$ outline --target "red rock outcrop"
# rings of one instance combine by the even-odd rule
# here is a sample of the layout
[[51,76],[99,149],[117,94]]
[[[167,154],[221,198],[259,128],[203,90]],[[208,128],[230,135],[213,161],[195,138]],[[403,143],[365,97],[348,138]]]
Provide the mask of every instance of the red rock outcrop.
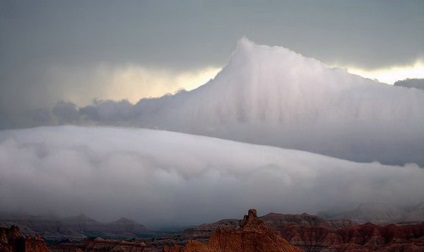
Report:
[[17,226],[12,226],[9,228],[0,228],[0,252],[49,252],[49,250],[43,239],[38,235],[31,237],[24,237]]
[[316,216],[305,214],[298,215],[276,214],[272,213],[257,219],[256,211],[250,210],[248,215],[241,221],[233,219],[222,220],[211,224],[205,224],[188,229],[181,233],[164,234],[150,238],[141,238],[128,242],[112,240],[94,239],[68,244],[61,244],[57,251],[63,251],[72,252],[80,250],[85,251],[160,251],[175,252],[198,252],[205,251],[212,252],[235,251],[302,251],[297,248],[310,252],[319,251],[327,252],[344,251],[378,251],[382,252],[391,251],[424,251],[424,223],[402,224],[381,226],[368,223],[360,225],[348,220],[328,221]]
[[[424,251],[424,223],[404,224],[381,226],[368,223],[360,225],[352,221],[346,220],[326,220],[317,216],[305,214],[298,215],[280,214],[271,213],[259,218],[264,221],[267,226],[291,244],[299,247],[306,251],[312,252],[317,251]],[[223,220],[210,224],[206,224],[183,231],[186,236],[197,241],[189,241],[187,247],[205,246],[204,245],[215,230],[219,233],[226,229],[235,229],[239,226],[236,220]],[[172,251],[185,251],[181,246],[179,250],[169,250]]]
[[230,252],[235,251],[254,252],[258,251],[279,252],[299,252],[303,250],[291,245],[285,240],[273,232],[262,220],[258,219],[255,209],[250,209],[248,213],[240,223],[240,229],[229,228],[227,227],[217,229],[210,238],[207,244],[196,241],[189,241],[185,247],[177,246],[170,247],[166,246],[164,248],[164,252]]
[[133,241],[111,240],[109,239],[95,238],[73,243],[63,243],[58,245],[51,248],[52,251],[71,252],[83,251],[86,252],[104,252],[111,251],[118,252],[116,251],[127,252],[142,252],[159,251],[159,250],[147,245],[143,242]]
[[[314,227],[322,227],[332,229],[338,229],[351,226],[358,225],[358,223],[348,220],[326,220],[320,217],[314,215],[310,215],[305,213],[301,214],[288,214],[270,213],[258,218],[264,221],[267,226],[279,234],[281,230],[285,230],[293,226]],[[239,228],[239,220],[235,219],[225,219],[209,224],[203,224],[192,228],[184,229],[183,236],[193,240],[198,240],[207,242],[209,238],[216,229],[224,227],[235,228]]]
[[286,239],[292,244],[300,247],[305,251],[396,251],[424,251],[424,223],[416,225],[394,225],[380,226],[369,223],[357,225],[340,229],[331,229],[323,227],[312,227],[297,225],[293,225],[279,230],[282,237]]

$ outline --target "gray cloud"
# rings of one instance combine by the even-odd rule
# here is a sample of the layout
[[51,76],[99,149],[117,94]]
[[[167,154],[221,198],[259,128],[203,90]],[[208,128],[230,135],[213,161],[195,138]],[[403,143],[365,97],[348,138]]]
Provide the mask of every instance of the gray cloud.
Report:
[[[99,64],[108,63],[112,66],[130,64],[183,71],[210,66],[220,66],[224,65],[237,39],[245,35],[261,43],[283,45],[330,64],[348,65],[365,68],[382,68],[387,66],[409,64],[423,57],[424,34],[421,25],[424,21],[422,13],[424,3],[420,1],[387,1],[383,2],[357,1],[270,1],[266,4],[242,1],[182,1],[174,2],[152,1],[127,1],[123,2],[85,1],[58,2],[45,0],[31,1],[0,1],[0,29],[2,36],[0,47],[0,113],[13,118],[32,108],[49,108],[58,100],[69,100],[68,93],[77,93],[89,100],[96,98],[107,99],[103,91],[108,87],[90,79],[91,74],[72,70],[79,67],[94,73]],[[53,66],[69,71],[68,75],[81,76],[72,83],[51,78],[49,69]],[[85,104],[75,101],[80,106]]]
[[376,82],[350,74],[340,69],[332,69],[313,59],[304,57],[285,48],[256,45],[246,39],[242,39],[227,66],[211,81],[198,89],[188,92],[183,91],[173,95],[167,95],[158,99],[143,99],[133,106],[127,102],[101,101],[79,109],[79,118],[72,123],[86,124],[115,125],[155,128],[217,137],[258,144],[262,144],[303,150],[360,162],[368,162],[377,161],[388,164],[417,163],[424,166],[424,127],[424,93],[420,90],[399,88]]
[[407,80],[399,81],[395,82],[394,85],[397,86],[410,88],[423,89],[424,91],[424,79],[405,79]]
[[76,121],[78,117],[78,112],[76,108],[76,105],[70,102],[67,102],[61,101],[57,103],[56,104],[52,110],[52,114],[56,116],[58,119],[60,124],[64,124],[71,123]]
[[349,209],[363,202],[376,202],[397,206],[420,203],[424,196],[424,170],[416,165],[388,166],[377,163],[360,164],[299,151],[239,143],[221,139],[142,129],[61,126],[63,127],[46,127],[20,130],[5,130],[0,132],[0,211],[24,210],[33,214],[55,212],[64,215],[77,214],[83,212],[101,220],[112,220],[122,216],[130,217],[151,227],[197,224],[227,217],[237,217],[253,206],[263,213],[270,211],[292,213],[306,212],[313,213],[324,210]]
[[120,122],[124,123],[130,119],[134,117],[133,105],[126,100],[123,100],[118,102],[109,100],[103,101],[96,101],[91,105],[84,107],[79,110],[80,115],[87,120],[96,121],[107,124],[108,123],[116,123]]

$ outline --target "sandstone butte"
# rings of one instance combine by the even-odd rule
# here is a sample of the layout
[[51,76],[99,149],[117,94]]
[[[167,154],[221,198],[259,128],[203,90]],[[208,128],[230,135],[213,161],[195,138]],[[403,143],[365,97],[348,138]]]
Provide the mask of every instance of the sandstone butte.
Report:
[[165,252],[232,252],[236,251],[253,252],[261,251],[274,252],[298,252],[302,251],[301,249],[289,244],[286,240],[274,233],[271,229],[267,227],[264,221],[258,219],[256,210],[251,208],[240,223],[240,228],[218,228],[211,236],[207,244],[194,240],[190,240],[184,247],[176,245],[171,247],[167,246],[163,247]]
[[48,252],[50,251],[43,239],[38,234],[33,237],[24,237],[17,226],[12,225],[10,228],[0,228],[0,252]]

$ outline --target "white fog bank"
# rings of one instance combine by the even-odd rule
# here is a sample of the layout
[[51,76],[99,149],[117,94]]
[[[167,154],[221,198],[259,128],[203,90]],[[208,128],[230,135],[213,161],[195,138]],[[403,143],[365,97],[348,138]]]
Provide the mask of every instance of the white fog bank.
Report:
[[113,220],[123,216],[133,219],[150,227],[195,224],[213,221],[223,218],[237,218],[249,208],[256,208],[261,212],[301,213],[340,209],[350,209],[361,203],[378,202],[400,206],[420,203],[424,198],[424,170],[417,165],[389,166],[376,163],[356,163],[300,151],[241,143],[213,138],[146,129],[62,126],[0,131],[0,211],[39,214],[55,212],[64,216],[83,213],[100,220]]

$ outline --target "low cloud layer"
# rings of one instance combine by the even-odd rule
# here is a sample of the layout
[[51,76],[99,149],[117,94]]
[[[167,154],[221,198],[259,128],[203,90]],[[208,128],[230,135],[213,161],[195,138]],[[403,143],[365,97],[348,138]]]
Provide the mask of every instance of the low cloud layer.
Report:
[[45,127],[21,130],[0,131],[0,211],[39,213],[53,212],[63,215],[84,213],[100,220],[113,220],[123,216],[132,218],[151,227],[202,223],[228,217],[238,217],[249,208],[256,208],[262,213],[273,212],[296,213],[340,209],[350,209],[363,202],[378,202],[399,206],[420,203],[424,197],[424,170],[416,165],[388,166],[377,163],[360,164],[299,151],[239,143],[220,139],[143,129],[62,126],[58,127]]
[[54,116],[48,117],[36,110],[38,116],[29,118],[47,118],[46,124],[114,125],[161,129],[217,137],[245,142],[303,150],[360,162],[378,161],[387,164],[424,163],[424,91],[416,89],[408,89],[391,86],[350,74],[343,70],[331,68],[312,58],[308,58],[282,47],[272,47],[256,44],[244,38],[240,40],[237,48],[226,66],[215,78],[199,88],[190,92],[182,91],[174,95],[167,95],[157,99],[143,99],[134,105],[126,101],[96,101],[91,105],[79,108],[68,102],[57,103],[53,110]]

